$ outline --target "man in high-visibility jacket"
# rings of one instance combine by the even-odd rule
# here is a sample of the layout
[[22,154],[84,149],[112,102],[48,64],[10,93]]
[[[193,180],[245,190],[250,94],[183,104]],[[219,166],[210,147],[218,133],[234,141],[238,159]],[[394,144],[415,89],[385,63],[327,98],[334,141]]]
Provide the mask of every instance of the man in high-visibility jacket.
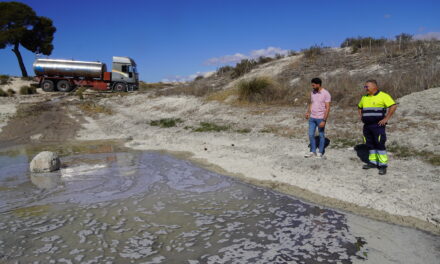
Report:
[[387,123],[397,108],[396,103],[390,95],[384,92],[379,90],[378,85],[376,80],[368,80],[364,87],[367,93],[367,94],[363,96],[358,105],[358,112],[360,118],[364,124],[363,130],[364,140],[365,143],[369,149],[369,163],[364,165],[362,169],[379,168],[379,174],[382,175],[386,174],[388,162],[388,158],[385,145],[386,139],[386,133],[385,129]]

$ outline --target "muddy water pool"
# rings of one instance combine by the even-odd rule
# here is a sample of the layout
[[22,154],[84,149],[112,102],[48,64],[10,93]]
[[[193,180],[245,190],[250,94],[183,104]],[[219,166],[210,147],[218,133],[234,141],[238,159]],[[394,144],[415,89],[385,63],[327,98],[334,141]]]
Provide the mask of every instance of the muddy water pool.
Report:
[[49,147],[61,153],[62,168],[59,172],[47,174],[30,174],[28,167],[31,159],[41,147],[20,146],[0,151],[0,260],[7,263],[248,263],[437,263],[440,258],[440,238],[420,231],[379,222],[354,215],[304,202],[293,197],[243,183],[235,179],[203,169],[190,162],[156,152],[139,152],[122,149],[110,144],[54,146]]

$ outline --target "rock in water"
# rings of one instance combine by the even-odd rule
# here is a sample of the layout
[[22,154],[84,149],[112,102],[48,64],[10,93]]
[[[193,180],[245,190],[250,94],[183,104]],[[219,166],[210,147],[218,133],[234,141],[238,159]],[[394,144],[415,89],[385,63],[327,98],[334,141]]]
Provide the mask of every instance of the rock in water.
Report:
[[30,164],[30,168],[31,172],[36,173],[52,172],[60,169],[60,160],[57,154],[53,152],[47,151],[43,151],[33,158]]

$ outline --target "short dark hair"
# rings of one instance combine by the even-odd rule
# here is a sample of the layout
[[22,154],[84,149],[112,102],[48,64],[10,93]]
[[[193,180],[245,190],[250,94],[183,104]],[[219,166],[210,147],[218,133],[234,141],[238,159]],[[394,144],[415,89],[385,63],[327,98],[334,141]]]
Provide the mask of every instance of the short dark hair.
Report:
[[321,85],[322,84],[322,80],[319,78],[313,78],[311,81],[311,83],[317,84]]
[[378,85],[377,81],[373,79],[370,79],[365,82],[367,83],[371,83],[375,84],[376,88]]

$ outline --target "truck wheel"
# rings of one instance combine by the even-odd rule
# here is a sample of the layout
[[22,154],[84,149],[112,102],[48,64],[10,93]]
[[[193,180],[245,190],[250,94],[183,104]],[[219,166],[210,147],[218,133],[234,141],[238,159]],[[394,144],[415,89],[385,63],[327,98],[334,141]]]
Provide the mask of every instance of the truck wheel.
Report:
[[69,81],[65,80],[61,80],[57,82],[57,89],[62,92],[69,92],[73,89],[72,88],[70,84]]
[[41,87],[43,91],[48,92],[53,92],[54,90],[54,82],[50,80],[46,80],[42,82]]
[[124,83],[116,83],[113,88],[114,91],[119,92],[127,92],[127,85]]

